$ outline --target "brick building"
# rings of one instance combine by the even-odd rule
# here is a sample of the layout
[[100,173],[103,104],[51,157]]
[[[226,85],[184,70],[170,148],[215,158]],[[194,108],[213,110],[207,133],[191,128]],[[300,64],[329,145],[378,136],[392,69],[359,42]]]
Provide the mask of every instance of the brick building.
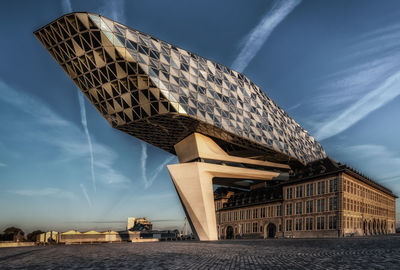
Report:
[[220,187],[214,192],[218,235],[220,239],[243,238],[296,237],[341,237],[395,233],[395,201],[397,197],[389,190],[347,166],[327,158],[312,163],[305,167],[297,170],[285,181],[271,181],[253,185],[247,190]]

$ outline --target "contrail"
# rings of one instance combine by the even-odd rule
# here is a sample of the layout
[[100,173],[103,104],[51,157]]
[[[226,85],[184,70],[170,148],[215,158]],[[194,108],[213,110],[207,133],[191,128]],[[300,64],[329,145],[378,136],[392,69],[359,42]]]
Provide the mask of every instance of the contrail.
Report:
[[147,157],[148,159],[147,150],[147,145],[145,142],[141,142],[142,151],[141,154],[141,165],[142,181],[143,179],[145,189],[149,188],[150,187],[161,172],[164,167],[175,158],[175,156],[171,156],[167,158],[164,162],[157,167],[150,178],[148,178],[146,173],[147,171]]
[[151,186],[162,170],[163,168],[175,158],[175,156],[170,156],[161,164],[156,169],[151,177],[147,181],[147,186],[144,188],[147,188]]
[[65,13],[69,13],[72,12],[72,8],[71,1],[69,0],[62,0],[61,3],[63,12]]
[[104,0],[104,5],[100,8],[100,12],[109,17],[109,18],[122,23],[125,23],[126,19],[124,10],[125,2],[124,0],[106,0],[105,2]]
[[83,193],[87,201],[90,208],[92,207],[92,203],[86,190],[85,186],[81,183],[80,186]]
[[380,85],[374,90],[370,92],[349,107],[335,118],[321,125],[314,136],[320,140],[326,139],[342,132],[350,127],[365,117],[372,112],[380,108],[400,95],[400,72],[397,72],[389,77]]
[[141,160],[141,167],[142,179],[144,182],[146,187],[147,183],[146,169],[147,157],[147,145],[146,143],[141,141],[141,146],[142,150],[141,153],[141,157],[140,162]]
[[96,181],[94,169],[94,158],[93,147],[92,143],[87,124],[86,112],[85,108],[84,99],[83,93],[78,89],[78,97],[79,101],[81,118],[81,122],[85,132],[88,143],[90,157],[91,175],[93,188],[95,193],[97,192],[96,185]]
[[299,4],[300,4],[301,0],[278,0],[274,2],[272,7],[263,17],[259,23],[247,36],[243,46],[239,54],[232,64],[232,68],[237,71],[242,72],[247,67],[250,62],[261,48],[270,35],[280,22],[284,20],[289,13]]
[[[88,143],[90,158],[91,176],[93,188],[95,193],[97,193],[96,182],[95,174],[94,169],[94,159],[93,146],[89,132],[87,124],[86,110],[85,108],[84,97],[82,93],[78,88],[78,97],[80,108],[81,121]],[[61,3],[63,11],[67,13],[72,12],[72,8],[71,1],[69,0],[62,0]]]

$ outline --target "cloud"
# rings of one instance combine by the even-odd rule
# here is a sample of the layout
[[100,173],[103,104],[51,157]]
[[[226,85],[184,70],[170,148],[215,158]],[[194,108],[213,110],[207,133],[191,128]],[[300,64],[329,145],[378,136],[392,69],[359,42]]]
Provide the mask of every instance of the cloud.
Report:
[[[87,143],[87,138],[84,132],[75,124],[62,118],[46,104],[35,98],[13,88],[9,86],[0,79],[0,100],[16,107],[16,112],[22,112],[27,115],[22,119],[26,119],[23,123],[15,122],[12,123],[18,126],[23,124],[24,137],[21,139],[45,144],[49,147],[53,147],[53,161],[59,160],[65,162],[72,160],[86,159],[90,154],[90,150]],[[93,151],[93,155],[97,157],[94,166],[98,174],[97,180],[105,184],[116,184],[123,186],[130,182],[126,176],[118,172],[113,168],[118,156],[110,147],[104,144],[97,142],[93,139],[92,143]]]
[[170,156],[162,163],[155,169],[151,176],[152,177],[147,177],[147,157],[148,159],[147,150],[147,145],[145,142],[141,142],[141,150],[142,148],[141,154],[141,158],[140,158],[142,181],[143,179],[145,189],[149,188],[153,183],[158,176],[168,163],[173,162],[171,161],[177,158],[174,156]]
[[366,169],[365,174],[366,174],[376,179],[381,183],[397,183],[400,179],[400,154],[382,145],[370,144],[363,144],[359,145],[344,147],[340,148],[344,156],[343,160],[353,166],[351,163],[356,161],[355,167],[362,167]]
[[8,166],[4,163],[0,162],[0,167],[5,167]]
[[90,208],[92,207],[92,203],[90,198],[84,185],[81,182],[80,187],[84,196],[87,201]]
[[332,119],[322,124],[315,133],[315,135],[319,140],[323,140],[338,134],[349,128],[372,112],[378,109],[400,95],[400,72],[397,72],[388,78],[374,90],[361,97],[359,101],[356,102],[343,111],[338,115]]
[[301,106],[303,104],[300,103],[298,103],[288,108],[287,111],[290,111],[295,110]]
[[322,85],[319,90],[322,94],[313,99],[312,106],[319,111],[314,128],[316,137],[320,140],[326,139],[341,133],[400,95],[400,55],[398,48],[400,45],[400,24],[393,26],[379,29],[355,38],[348,47],[349,54],[342,57],[340,61],[349,66],[322,79]]
[[56,188],[52,188],[48,187],[49,188],[38,189],[32,190],[34,189],[25,189],[9,191],[7,192],[22,196],[35,197],[52,197],[66,199],[72,200],[76,199],[76,197],[74,193]]
[[72,12],[72,8],[71,1],[69,0],[62,0],[61,3],[62,9],[64,13],[70,13]]
[[87,139],[89,151],[90,159],[90,165],[92,184],[93,188],[95,193],[96,193],[96,179],[94,167],[94,158],[93,147],[92,142],[87,123],[86,112],[83,93],[78,89],[77,88],[80,108],[81,120],[82,125]]
[[276,0],[273,5],[271,9],[265,14],[257,26],[249,33],[245,39],[244,44],[239,54],[234,61],[232,65],[233,69],[241,72],[247,67],[250,62],[261,48],[265,42],[269,37],[274,30],[298,4],[300,4],[301,0]]

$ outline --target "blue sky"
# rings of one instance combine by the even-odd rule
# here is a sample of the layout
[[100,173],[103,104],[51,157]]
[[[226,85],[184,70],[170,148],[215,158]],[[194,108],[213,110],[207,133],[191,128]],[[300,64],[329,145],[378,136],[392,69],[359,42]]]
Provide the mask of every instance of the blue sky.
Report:
[[32,32],[70,10],[98,13],[230,67],[240,70],[264,90],[272,99],[321,142],[330,157],[347,163],[400,195],[400,123],[400,25],[398,21],[400,3],[396,1],[334,1],[228,1],[170,1],[14,1],[1,2],[0,17],[1,52],[0,79],[0,228],[16,224],[27,231],[35,229],[121,229],[125,224],[87,223],[94,221],[123,221],[129,216],[146,216],[155,221],[155,228],[183,227],[184,213],[164,165],[178,162],[172,155],[111,128],[88,101],[82,100],[74,84],[34,37]]

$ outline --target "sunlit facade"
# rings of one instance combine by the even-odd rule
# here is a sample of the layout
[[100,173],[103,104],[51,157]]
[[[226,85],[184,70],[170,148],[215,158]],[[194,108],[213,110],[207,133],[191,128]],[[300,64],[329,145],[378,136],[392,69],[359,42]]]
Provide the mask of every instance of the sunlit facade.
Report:
[[[200,240],[217,240],[222,223],[218,227],[214,203],[213,184],[251,190],[258,185],[270,186],[274,183],[281,187],[297,177],[307,165],[328,158],[322,146],[283,110],[278,106],[255,84],[244,75],[220,64],[139,31],[135,30],[96,14],[79,12],[64,15],[33,33],[112,127],[131,135],[178,156],[180,163],[167,166],[192,230]],[[286,207],[278,201],[271,207]],[[344,214],[354,222],[353,213]],[[342,218],[343,211],[336,217]],[[280,225],[286,224],[285,218]],[[298,222],[293,219],[289,223]]]
[[221,188],[215,192],[215,202],[217,214],[218,234],[220,239],[261,238],[288,237],[287,238],[337,237],[391,234],[395,233],[395,201],[397,197],[388,189],[344,165],[338,163],[328,158],[311,164],[289,180],[275,183],[253,185],[249,191]]

